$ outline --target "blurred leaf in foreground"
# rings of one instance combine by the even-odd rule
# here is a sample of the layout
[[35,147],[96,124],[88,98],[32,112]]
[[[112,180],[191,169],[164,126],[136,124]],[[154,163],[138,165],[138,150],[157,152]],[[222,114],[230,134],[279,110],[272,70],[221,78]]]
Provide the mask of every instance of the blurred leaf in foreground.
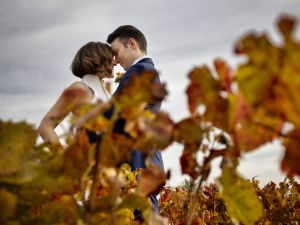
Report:
[[291,176],[296,175],[300,175],[300,130],[294,130],[287,136],[289,137],[290,136],[292,138],[286,138],[283,143],[284,147],[286,148],[284,157],[281,163],[281,167],[283,171],[284,171],[289,175]]
[[248,181],[238,176],[234,168],[229,167],[224,167],[220,180],[222,187],[221,195],[226,204],[227,209],[229,214],[231,218],[241,222],[246,225],[253,225],[257,221],[263,216],[263,206],[260,200],[255,193],[253,185]]
[[34,130],[32,126],[24,122],[15,123],[11,122],[5,122],[0,120],[0,175],[9,175],[17,172],[21,170],[24,162],[28,156],[28,154],[35,144],[37,136],[37,132]]
[[15,216],[17,209],[18,197],[13,194],[3,189],[0,189],[0,203],[1,201],[0,208],[0,222],[1,224],[7,219],[13,218]]

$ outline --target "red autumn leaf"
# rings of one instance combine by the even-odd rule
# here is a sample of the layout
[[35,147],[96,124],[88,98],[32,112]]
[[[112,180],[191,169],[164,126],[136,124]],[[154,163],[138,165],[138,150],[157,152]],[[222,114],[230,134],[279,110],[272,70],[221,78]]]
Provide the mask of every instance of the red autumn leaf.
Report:
[[288,40],[292,38],[293,33],[295,29],[296,23],[296,19],[293,17],[289,15],[283,15],[278,19],[277,24],[277,26],[281,33],[285,39],[286,40]]
[[281,169],[289,175],[291,176],[296,175],[300,175],[300,131],[298,128],[297,130],[293,130],[288,136],[283,143],[285,147],[285,154],[283,159],[281,163]]
[[168,114],[161,112],[157,114],[152,116],[148,116],[140,117],[138,121],[139,130],[143,133],[146,138],[151,142],[153,147],[164,148],[166,148],[172,141],[172,137],[174,126],[174,124]]
[[269,115],[265,114],[264,110],[258,110],[252,114],[250,118],[245,118],[247,119],[242,120],[236,125],[235,130],[232,134],[233,141],[236,147],[240,152],[253,150],[262,145],[266,143],[270,142],[277,137],[280,133],[282,129],[283,125],[283,120],[275,116]]
[[194,179],[196,179],[199,175],[200,174],[199,167],[196,156],[196,151],[193,147],[190,149],[189,150],[186,146],[180,158],[180,162],[182,174],[186,174],[193,178]]
[[233,79],[233,72],[229,65],[222,59],[218,59],[220,58],[214,60],[214,62],[215,68],[219,76],[221,82],[222,90],[226,91],[229,93],[231,93],[232,92],[231,87]]
[[145,169],[142,169],[140,175],[139,179],[138,192],[140,195],[145,197],[151,195],[149,194],[157,193],[155,194],[159,193],[159,192],[165,184],[166,180],[166,174],[157,166],[152,165],[152,166],[149,167]]
[[203,66],[201,67],[197,67],[192,70],[189,74],[190,83],[186,91],[188,98],[188,104],[189,110],[192,114],[193,113],[195,112],[199,105],[203,104],[205,105],[209,102],[215,102],[215,101],[219,96],[218,91],[221,90],[220,82],[214,79],[210,71],[207,66]]
[[[229,107],[227,98],[221,96],[222,86],[221,82],[223,82],[223,85],[227,86],[230,84],[225,82],[230,82],[228,78],[222,77],[217,80],[212,75],[210,71],[205,65],[201,67],[197,67],[191,71],[189,75],[190,83],[188,87],[186,92],[188,96],[188,103],[190,112],[192,113],[196,112],[197,108],[201,105],[205,106],[205,112],[203,118],[205,122],[211,122],[215,126],[219,128],[227,130],[228,124],[228,120],[223,119],[227,117],[228,107]],[[222,70],[221,62],[217,62],[219,69],[220,74]],[[224,80],[219,81],[223,78]],[[228,86],[224,88],[229,88]]]
[[92,156],[91,152],[95,148],[90,144],[89,139],[87,134],[84,129],[82,132],[78,132],[76,137],[76,141],[71,145],[67,148],[64,154],[63,172],[67,175],[74,178],[80,179],[92,162]]

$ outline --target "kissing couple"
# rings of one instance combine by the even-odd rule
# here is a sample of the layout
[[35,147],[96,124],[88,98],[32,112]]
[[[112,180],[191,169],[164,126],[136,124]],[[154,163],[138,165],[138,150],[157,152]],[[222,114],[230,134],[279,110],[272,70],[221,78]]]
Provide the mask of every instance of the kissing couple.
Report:
[[[76,109],[82,104],[96,102],[98,99],[104,102],[111,100],[109,95],[104,87],[103,78],[113,78],[113,69],[115,65],[120,64],[126,72],[121,78],[118,87],[112,96],[116,96],[130,84],[134,76],[142,75],[147,71],[155,72],[157,75],[155,82],[161,83],[159,77],[152,60],[147,54],[147,42],[143,33],[138,29],[131,25],[125,25],[119,27],[110,34],[107,38],[107,44],[99,42],[90,42],[81,47],[76,54],[71,65],[71,70],[73,74],[82,79],[73,83],[65,89],[55,103],[46,114],[43,118],[39,126],[38,131],[44,142],[56,144],[60,144],[60,140],[54,129],[58,126],[61,121],[70,113],[74,113]],[[133,149],[129,163],[133,170],[146,167],[145,164],[146,155],[137,149]],[[164,170],[162,157],[160,151],[155,149],[151,162],[157,165]],[[149,103],[146,108],[150,110],[154,113],[158,113],[161,105],[161,100],[154,103]],[[155,212],[158,212],[158,202],[155,194],[151,194],[150,197],[152,203],[152,207]],[[93,142],[92,134],[89,133],[90,137],[90,142]],[[135,217],[140,217],[137,212]],[[108,118],[112,115],[107,115]]]

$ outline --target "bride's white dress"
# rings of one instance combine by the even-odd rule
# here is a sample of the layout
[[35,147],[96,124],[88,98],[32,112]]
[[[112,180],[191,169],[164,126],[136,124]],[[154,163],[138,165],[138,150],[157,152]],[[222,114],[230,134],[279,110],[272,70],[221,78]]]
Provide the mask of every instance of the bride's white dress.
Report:
[[99,79],[99,77],[95,75],[87,74],[83,76],[81,82],[82,82],[86,85],[94,92],[94,96],[92,100],[92,103],[96,103],[99,100],[103,100],[101,101],[105,102],[109,101],[111,97],[109,93],[105,90],[104,83],[104,81]]

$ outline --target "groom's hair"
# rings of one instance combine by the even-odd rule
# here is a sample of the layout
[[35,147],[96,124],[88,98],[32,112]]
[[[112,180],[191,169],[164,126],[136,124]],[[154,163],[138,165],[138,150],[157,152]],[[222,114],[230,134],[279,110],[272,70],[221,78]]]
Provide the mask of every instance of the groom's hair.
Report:
[[134,38],[138,44],[141,51],[147,53],[147,43],[146,39],[144,35],[140,30],[135,27],[131,25],[124,25],[119,27],[109,35],[107,39],[107,43],[111,44],[115,39],[119,38],[121,43],[126,47],[129,38]]

